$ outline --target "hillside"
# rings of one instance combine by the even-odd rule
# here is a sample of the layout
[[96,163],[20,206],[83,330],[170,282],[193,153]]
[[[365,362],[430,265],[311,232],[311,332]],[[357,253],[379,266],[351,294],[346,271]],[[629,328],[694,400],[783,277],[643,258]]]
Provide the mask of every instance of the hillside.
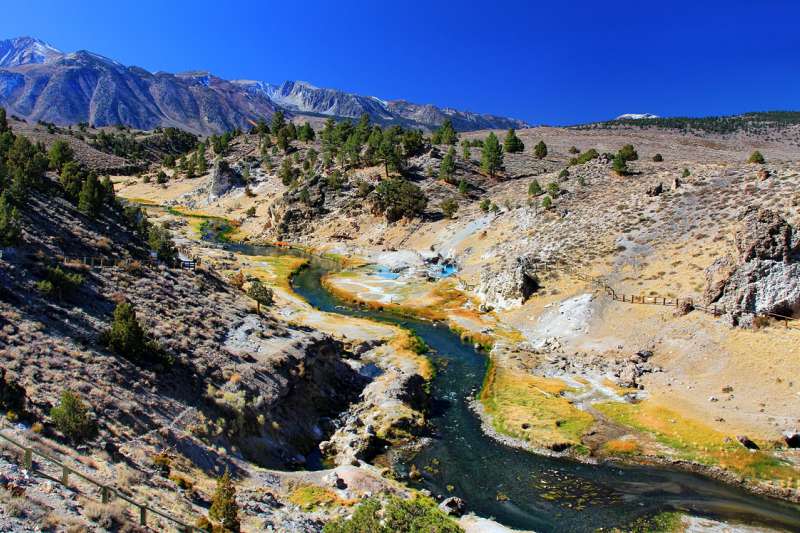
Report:
[[[320,157],[334,134],[317,132],[317,141],[290,143],[288,154],[275,148],[265,151],[258,135],[239,135],[224,155],[228,167],[246,178],[247,186],[224,185],[218,172],[188,181],[178,173],[160,188],[124,177],[117,182],[120,194],[224,217],[237,223],[239,235],[254,241],[287,241],[373,265],[327,279],[328,287],[345,298],[446,320],[464,335],[490,343],[494,374],[477,407],[497,436],[537,450],[547,448],[571,455],[674,462],[686,461],[715,476],[746,480],[753,489],[797,500],[796,479],[800,458],[783,440],[797,424],[798,403],[790,376],[797,373],[797,328],[755,318],[762,310],[796,317],[800,300],[792,275],[795,258],[784,266],[760,263],[758,268],[780,268],[780,285],[764,290],[756,273],[750,291],[779,291],[773,295],[743,300],[743,309],[723,308],[720,318],[697,310],[676,312],[676,297],[705,306],[720,263],[726,256],[739,257],[742,242],[761,239],[754,213],[758,211],[788,232],[788,258],[800,223],[800,171],[794,129],[779,127],[728,134],[676,132],[666,128],[536,128],[517,131],[525,150],[506,154],[494,179],[480,168],[481,146],[470,146],[468,159],[458,145],[453,167],[440,178],[448,145],[406,145],[406,158],[391,172],[419,188],[427,201],[397,221],[382,214],[378,192],[387,180],[385,164],[370,165],[368,145],[355,165],[346,158],[327,163]],[[612,170],[615,154],[630,143],[639,157],[628,159],[624,174]],[[764,450],[753,456],[735,439],[746,435]],[[631,296],[661,302],[670,299],[673,307],[629,304]],[[542,387],[555,391],[567,403],[549,405]],[[452,278],[435,276],[443,261],[458,270]],[[549,428],[548,417],[567,417],[567,429]],[[464,133],[460,140],[485,142],[487,132]],[[766,164],[747,163],[754,149],[763,153]],[[543,402],[536,420],[530,419],[529,402]],[[611,300],[604,286],[628,297],[626,302]],[[539,159],[532,148],[542,140],[548,153]],[[370,269],[395,271],[389,282]],[[578,159],[592,148],[597,150],[595,159]],[[732,326],[756,323],[755,330]],[[543,191],[531,192],[535,180]]]

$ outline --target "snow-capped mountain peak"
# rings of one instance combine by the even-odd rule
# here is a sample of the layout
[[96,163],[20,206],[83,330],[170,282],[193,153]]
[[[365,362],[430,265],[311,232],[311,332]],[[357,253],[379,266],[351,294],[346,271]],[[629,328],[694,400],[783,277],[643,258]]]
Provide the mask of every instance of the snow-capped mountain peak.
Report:
[[19,37],[0,41],[0,67],[10,67],[28,64],[40,64],[54,60],[63,56],[62,52],[45,42],[40,40],[29,37]]
[[657,115],[648,113],[626,113],[616,117],[615,120],[632,120],[661,118]]

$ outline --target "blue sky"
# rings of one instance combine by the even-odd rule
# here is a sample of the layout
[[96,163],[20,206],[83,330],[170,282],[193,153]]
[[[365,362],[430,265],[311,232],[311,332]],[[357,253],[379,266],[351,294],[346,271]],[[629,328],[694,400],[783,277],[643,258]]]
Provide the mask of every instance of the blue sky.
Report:
[[0,37],[27,35],[41,38],[66,52],[84,48],[153,71],[209,70],[222,77],[257,79],[274,82],[293,78],[360,93],[517,117],[533,123],[566,124],[610,118],[625,112],[648,112],[664,115],[708,115],[772,109],[800,109],[800,1],[616,1],[502,2],[462,0],[457,2],[358,2],[341,0],[257,1],[78,1],[60,2],[39,0],[6,2],[0,22]]

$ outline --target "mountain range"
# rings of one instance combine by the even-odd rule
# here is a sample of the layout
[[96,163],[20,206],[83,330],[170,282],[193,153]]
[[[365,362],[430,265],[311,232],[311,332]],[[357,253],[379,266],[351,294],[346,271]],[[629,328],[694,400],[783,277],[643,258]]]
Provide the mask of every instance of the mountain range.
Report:
[[85,50],[65,53],[40,40],[29,37],[0,40],[0,103],[9,113],[30,121],[40,121],[63,125],[86,122],[98,127],[121,124],[139,129],[173,126],[202,134],[218,133],[240,127],[245,128],[259,118],[268,118],[278,109],[282,109],[290,116],[357,118],[366,112],[375,123],[398,124],[432,130],[449,118],[456,129],[463,131],[491,128],[522,128],[528,125],[520,120],[414,103],[403,100],[387,100],[318,87],[302,81],[287,81],[277,85],[253,80],[225,80],[205,71],[176,73],[150,72],[138,66],[127,66],[108,58]]

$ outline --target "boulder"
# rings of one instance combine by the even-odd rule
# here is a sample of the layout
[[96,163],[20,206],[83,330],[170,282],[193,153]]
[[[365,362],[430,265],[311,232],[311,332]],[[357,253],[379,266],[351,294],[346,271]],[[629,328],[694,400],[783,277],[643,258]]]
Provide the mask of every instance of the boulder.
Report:
[[800,236],[791,225],[778,214],[769,210],[757,210],[750,208],[740,216],[740,225],[734,239],[738,257],[727,256],[719,258],[706,269],[706,286],[704,298],[706,305],[717,304],[729,317],[732,324],[743,326],[751,324],[756,315],[768,313],[790,316],[800,311]]
[[480,281],[476,291],[484,306],[499,309],[506,309],[521,305],[540,288],[540,284],[536,267],[538,260],[532,256],[528,255],[512,259],[499,269],[486,267],[480,272]]
[[465,502],[461,499],[457,497],[448,497],[439,504],[439,509],[446,514],[459,517],[463,515],[466,511],[466,507]]
[[760,449],[758,445],[748,437],[744,435],[740,435],[736,437],[740,444],[742,444],[746,448],[752,450],[756,450]]
[[231,168],[226,161],[219,159],[215,163],[212,169],[208,197],[208,201],[212,202],[223,196],[235,188],[245,187],[245,182],[239,173],[235,169]]
[[647,192],[648,196],[654,197],[656,196],[660,196],[664,191],[663,183],[658,183],[658,184],[654,186],[647,189]]
[[787,431],[783,433],[783,437],[786,444],[789,448],[800,448],[800,432],[796,430],[792,431]]

